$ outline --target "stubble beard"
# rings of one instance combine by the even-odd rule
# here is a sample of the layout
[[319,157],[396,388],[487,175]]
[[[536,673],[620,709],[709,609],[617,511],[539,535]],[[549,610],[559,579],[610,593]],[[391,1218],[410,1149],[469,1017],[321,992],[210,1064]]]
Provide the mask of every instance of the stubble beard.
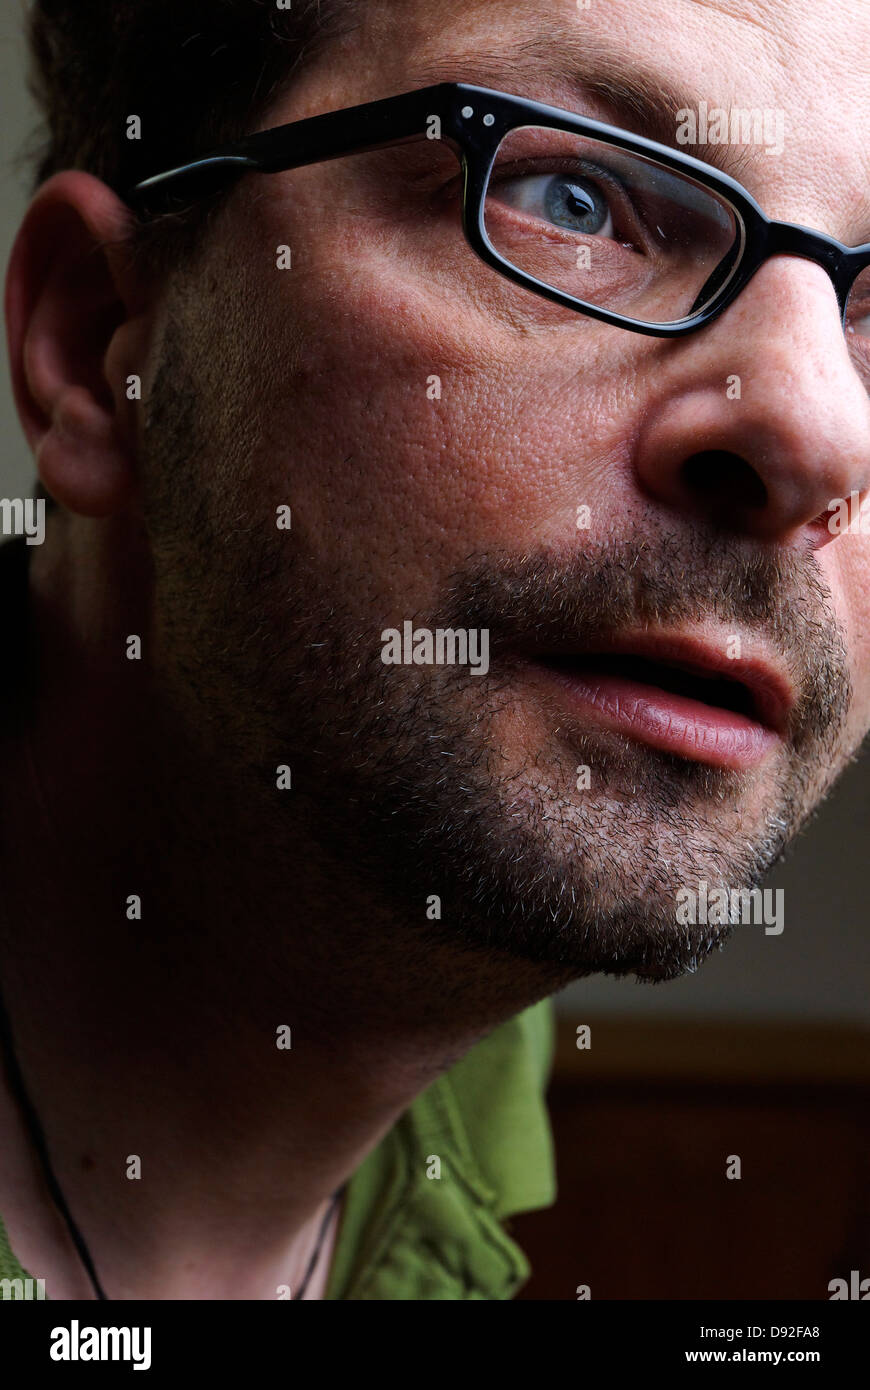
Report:
[[[492,660],[486,677],[458,667],[385,666],[381,660],[381,617],[362,624],[340,588],[274,531],[274,518],[242,489],[227,497],[232,459],[221,472],[194,462],[203,443],[191,405],[197,384],[179,349],[155,387],[149,444],[149,518],[156,563],[158,624],[171,697],[243,795],[273,784],[276,765],[292,764],[294,795],[271,805],[275,851],[302,862],[312,843],[347,878],[382,900],[414,936],[418,958],[430,943],[540,966],[554,987],[591,972],[665,981],[693,970],[733,933],[731,925],[679,925],[674,908],[679,888],[699,883],[751,889],[779,856],[846,760],[841,741],[851,695],[844,642],[812,558],[771,560],[701,527],[685,534],[637,535],[570,555],[478,556],[450,578],[435,612],[403,615],[426,627],[488,627]],[[708,767],[563,719],[542,700],[532,709],[514,654],[515,634],[559,627],[589,641],[600,627],[696,619],[712,614],[770,635],[799,676],[801,690],[790,736],[757,776]],[[180,506],[174,483],[181,459],[194,478],[196,506]],[[232,524],[246,539],[247,552],[224,544]],[[238,434],[239,473],[255,442]],[[577,768],[589,766],[593,785],[577,790]]]

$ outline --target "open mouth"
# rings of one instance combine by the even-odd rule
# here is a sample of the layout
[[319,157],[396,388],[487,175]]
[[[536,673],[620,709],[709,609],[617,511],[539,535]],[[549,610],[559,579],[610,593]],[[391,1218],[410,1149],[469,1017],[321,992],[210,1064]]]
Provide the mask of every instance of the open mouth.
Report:
[[726,661],[711,645],[685,638],[644,634],[620,644],[624,649],[574,653],[537,653],[531,662],[536,674],[569,696],[572,712],[578,719],[625,735],[653,747],[714,766],[747,769],[759,763],[781,740],[791,699],[785,683],[764,662],[745,660]]
[[765,723],[756,693],[741,681],[673,662],[656,660],[634,654],[609,653],[547,657],[547,664],[568,672],[614,677],[744,716],[750,720]]

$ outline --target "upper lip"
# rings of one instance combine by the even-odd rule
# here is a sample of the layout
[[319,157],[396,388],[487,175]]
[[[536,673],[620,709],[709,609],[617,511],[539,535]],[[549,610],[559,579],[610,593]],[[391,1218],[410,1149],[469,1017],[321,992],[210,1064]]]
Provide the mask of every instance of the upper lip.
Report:
[[[743,686],[751,696],[753,712],[758,722],[780,733],[785,732],[795,700],[794,687],[785,669],[764,650],[741,634],[724,631],[715,641],[709,636],[647,630],[602,637],[584,650],[568,648],[548,654],[564,658],[572,655],[592,660],[597,655],[632,655],[675,667],[692,674],[732,681]],[[728,641],[740,636],[740,648],[747,647],[747,654],[730,658],[727,654]]]

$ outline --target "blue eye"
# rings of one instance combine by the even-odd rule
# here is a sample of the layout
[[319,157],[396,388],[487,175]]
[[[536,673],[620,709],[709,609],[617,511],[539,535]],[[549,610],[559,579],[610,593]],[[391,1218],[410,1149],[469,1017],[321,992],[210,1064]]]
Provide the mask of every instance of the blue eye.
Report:
[[506,179],[491,187],[491,192],[499,201],[563,229],[587,235],[613,237],[614,229],[609,204],[601,189],[589,180],[580,180],[565,174],[545,174]]

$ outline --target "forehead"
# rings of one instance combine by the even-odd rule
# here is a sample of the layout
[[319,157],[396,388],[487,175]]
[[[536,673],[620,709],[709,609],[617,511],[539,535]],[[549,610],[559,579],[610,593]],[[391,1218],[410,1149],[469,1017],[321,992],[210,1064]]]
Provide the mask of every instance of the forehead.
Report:
[[865,63],[856,56],[866,54],[870,30],[870,9],[864,0],[837,0],[820,6],[816,0],[761,0],[752,4],[729,0],[584,0],[588,8],[573,0],[446,0],[435,7],[430,0],[363,0],[360,12],[364,29],[380,43],[381,67],[401,67],[427,55],[464,58],[478,50],[511,50],[521,59],[524,52],[556,67],[596,51],[655,68],[698,84],[742,91],[748,83],[771,99],[795,96],[808,109],[861,96],[870,102]]
[[850,242],[855,227],[870,220],[870,143],[859,136],[870,121],[870,84],[863,56],[870,51],[870,4],[865,0],[838,0],[820,6],[816,0],[590,0],[587,8],[573,0],[394,0],[360,0],[360,24],[345,43],[343,55],[326,49],[319,67],[327,88],[309,109],[346,105],[443,80],[466,80],[595,114],[658,138],[645,113],[624,100],[615,107],[604,98],[608,86],[619,93],[625,77],[651,91],[660,89],[662,112],[706,103],[728,108],[763,108],[781,114],[785,135],[783,153],[773,154],[764,149],[733,151],[724,162],[762,200],[769,215],[818,227]]

